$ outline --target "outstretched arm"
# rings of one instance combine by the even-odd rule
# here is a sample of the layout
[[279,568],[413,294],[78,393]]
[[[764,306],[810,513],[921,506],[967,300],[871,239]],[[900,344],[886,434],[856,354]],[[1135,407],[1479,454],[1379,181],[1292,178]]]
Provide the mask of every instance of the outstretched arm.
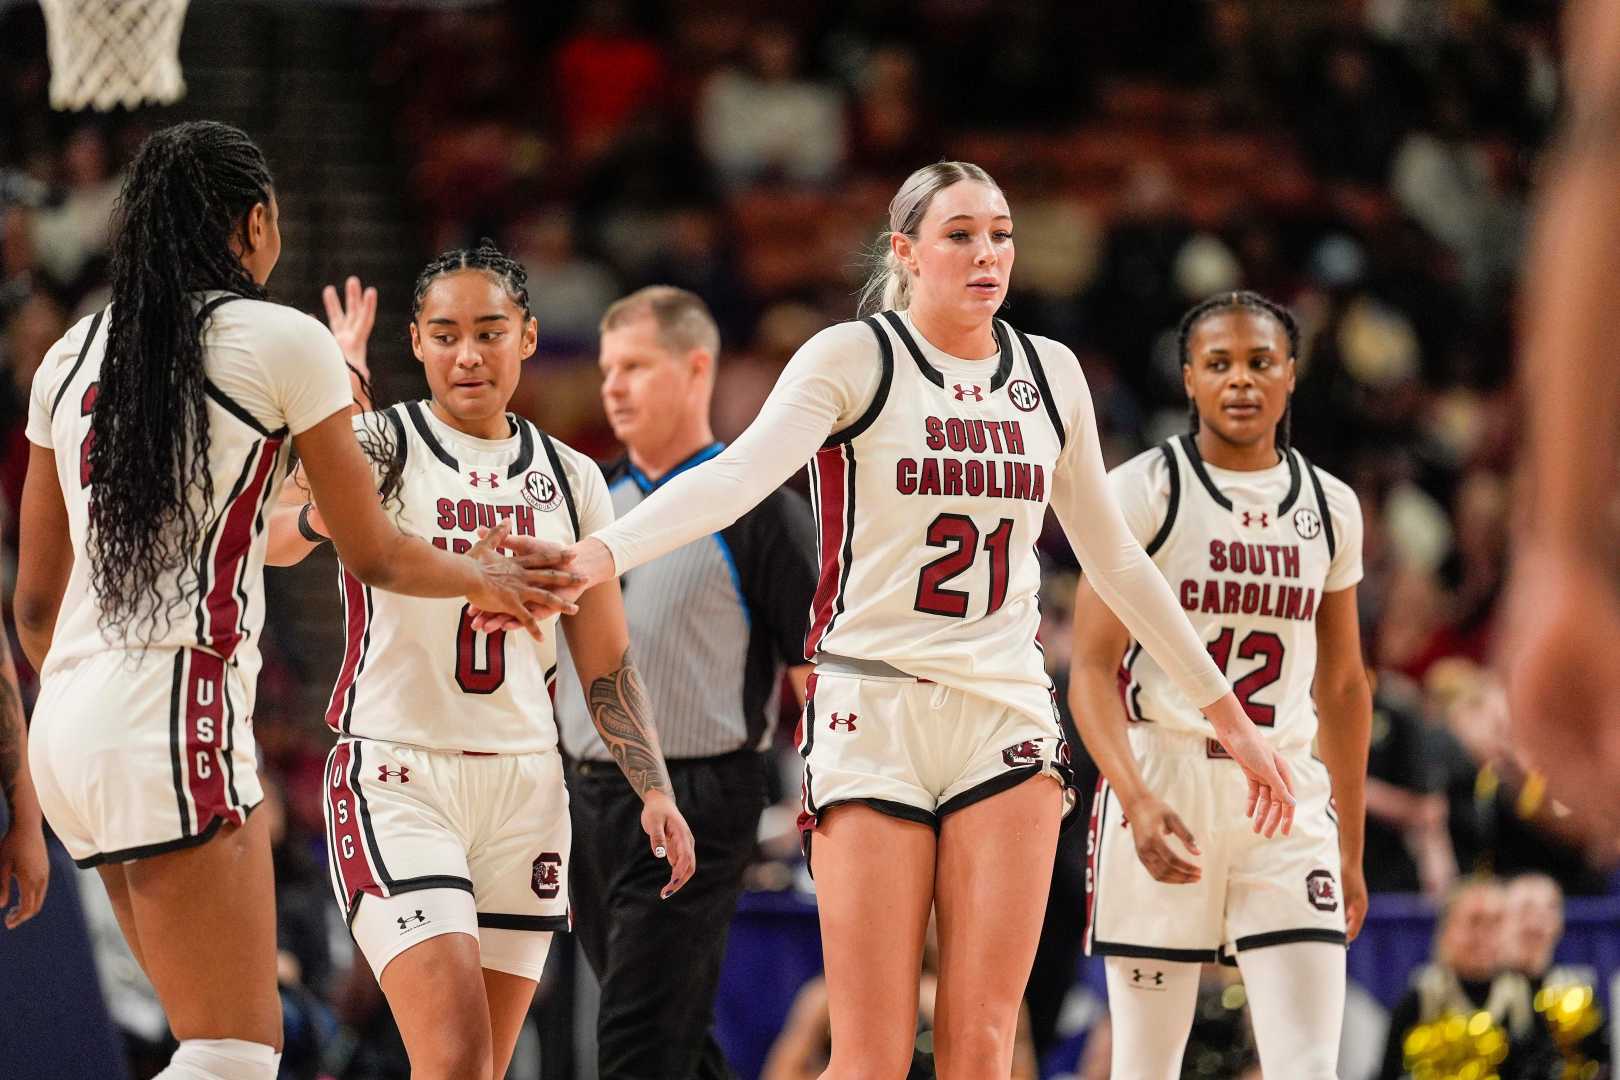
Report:
[[673,871],[661,895],[664,899],[680,889],[696,870],[695,846],[690,829],[678,810],[641,677],[632,663],[622,598],[617,582],[610,581],[580,597],[578,614],[563,617],[562,624],[578,678],[585,691],[590,716],[607,749],[645,805],[640,819],[655,857],[668,859]]
[[670,480],[621,519],[577,544],[573,568],[585,576],[590,586],[623,573],[698,538],[720,531],[759,503],[814,457],[830,434],[856,417],[872,398],[878,375],[874,357],[877,351],[871,330],[860,323],[845,323],[820,332],[796,352],[752,424],[722,454]]

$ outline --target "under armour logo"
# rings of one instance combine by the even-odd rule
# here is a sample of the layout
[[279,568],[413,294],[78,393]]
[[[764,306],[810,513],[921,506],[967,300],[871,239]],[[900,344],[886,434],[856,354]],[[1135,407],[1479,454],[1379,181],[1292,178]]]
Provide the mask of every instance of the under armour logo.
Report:
[[416,909],[414,915],[395,918],[402,933],[406,932],[416,926],[422,925],[429,921],[421,909]]
[[497,472],[490,472],[481,474],[475,470],[469,470],[469,485],[477,489],[481,483],[486,484],[491,488],[499,488]]
[[409,783],[409,767],[403,766],[392,769],[385,765],[378,765],[378,774],[380,782],[387,782],[391,779],[397,778],[400,783]]
[[982,389],[976,385],[963,386],[962,384],[954,384],[954,397],[958,402],[970,397],[976,402],[983,401]]
[[1256,518],[1260,527],[1269,527],[1269,512],[1261,512],[1256,515],[1248,511],[1242,511],[1242,524],[1246,527],[1253,525]]
[[1132,984],[1150,983],[1155,986],[1162,986],[1164,981],[1164,973],[1160,971],[1146,972],[1139,968],[1132,968]]
[[846,717],[841,716],[835,712],[830,715],[829,730],[837,730],[841,724],[847,731],[857,731],[856,724],[859,715],[851,713]]

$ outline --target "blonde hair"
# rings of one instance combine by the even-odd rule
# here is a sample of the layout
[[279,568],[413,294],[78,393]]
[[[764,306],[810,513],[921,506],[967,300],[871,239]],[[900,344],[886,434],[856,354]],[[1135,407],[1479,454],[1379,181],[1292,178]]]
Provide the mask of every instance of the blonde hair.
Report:
[[884,310],[900,310],[909,306],[911,299],[911,276],[892,249],[892,236],[899,234],[915,239],[921,222],[934,196],[940,191],[961,181],[972,180],[1000,191],[999,186],[984,169],[975,164],[957,161],[941,161],[916,170],[901,184],[889,207],[889,229],[880,233],[871,253],[872,270],[859,295],[858,310],[862,315]]
[[682,353],[694,349],[704,350],[717,361],[720,349],[720,338],[717,325],[703,300],[691,291],[668,285],[651,285],[638,290],[612,303],[603,314],[598,330],[604,333],[645,314],[653,319],[663,346],[673,352]]

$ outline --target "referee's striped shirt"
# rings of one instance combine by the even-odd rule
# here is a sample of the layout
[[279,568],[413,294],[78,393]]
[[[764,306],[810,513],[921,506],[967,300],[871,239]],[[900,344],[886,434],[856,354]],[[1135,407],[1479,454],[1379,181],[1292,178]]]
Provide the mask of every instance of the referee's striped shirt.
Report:
[[[661,745],[668,759],[703,758],[767,746],[779,711],[777,691],[784,666],[801,663],[808,614],[817,578],[814,523],[807,501],[795,492],[783,487],[726,529],[695,541],[630,572],[622,580],[633,661],[645,681]],[[590,719],[578,679],[560,636],[555,710],[563,751],[575,759],[611,761]],[[604,467],[617,517],[624,515],[670,478],[717,455],[724,446],[715,442],[653,482],[624,457]]]

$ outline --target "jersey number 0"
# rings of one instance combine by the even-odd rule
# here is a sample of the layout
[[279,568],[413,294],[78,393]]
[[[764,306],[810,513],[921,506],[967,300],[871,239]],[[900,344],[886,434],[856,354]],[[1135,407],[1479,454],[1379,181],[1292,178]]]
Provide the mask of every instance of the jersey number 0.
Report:
[[[496,630],[485,635],[473,629],[470,605],[463,605],[457,629],[455,678],[458,685],[465,693],[486,695],[494,692],[505,682],[504,630]],[[483,640],[483,663],[479,661],[478,650],[480,636]]]

